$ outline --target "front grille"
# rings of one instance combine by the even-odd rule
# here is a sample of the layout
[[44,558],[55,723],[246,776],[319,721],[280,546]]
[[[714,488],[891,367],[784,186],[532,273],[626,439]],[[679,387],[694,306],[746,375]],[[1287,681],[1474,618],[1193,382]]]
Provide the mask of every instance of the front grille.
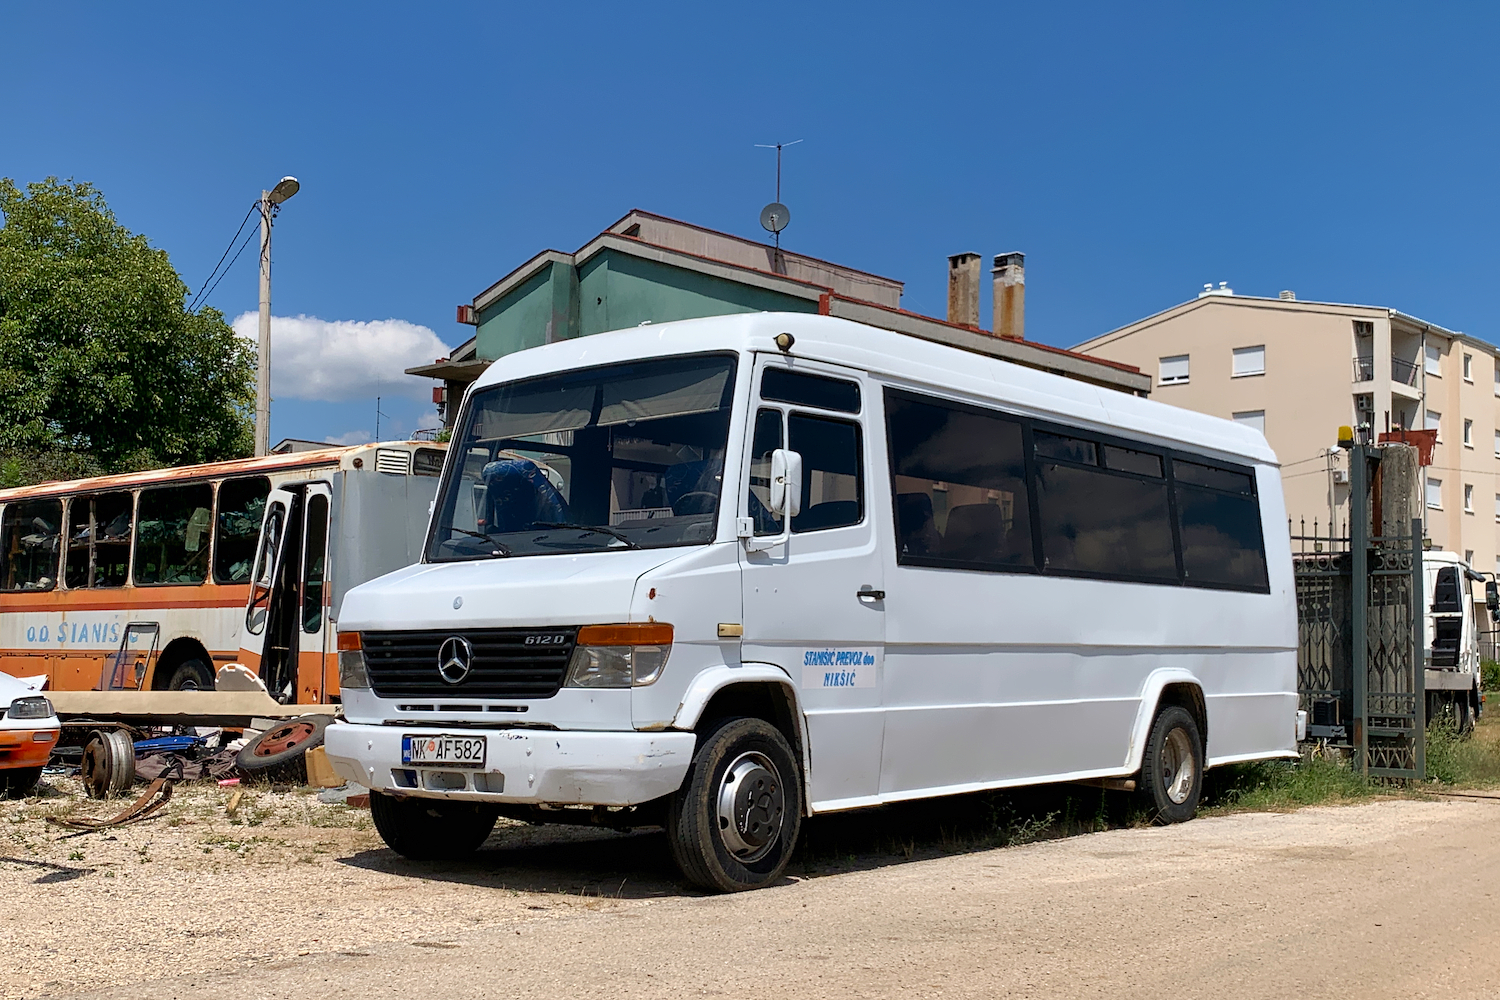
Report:
[[[533,628],[362,632],[364,657],[373,690],[380,698],[409,696],[526,699],[550,698],[560,687],[576,641],[577,627]],[[438,671],[438,651],[444,640],[457,635],[468,641],[473,650],[470,674],[458,684],[448,683]],[[561,636],[562,642],[545,642]]]

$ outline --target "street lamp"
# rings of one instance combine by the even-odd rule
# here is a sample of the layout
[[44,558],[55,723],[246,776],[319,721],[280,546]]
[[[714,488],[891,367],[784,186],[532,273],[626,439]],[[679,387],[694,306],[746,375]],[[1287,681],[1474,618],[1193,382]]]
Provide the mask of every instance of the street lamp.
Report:
[[301,186],[295,177],[285,176],[269,191],[263,190],[260,200],[261,234],[259,280],[259,323],[256,408],[255,421],[255,455],[259,457],[269,454],[270,354],[270,242],[272,221],[281,204],[296,194]]

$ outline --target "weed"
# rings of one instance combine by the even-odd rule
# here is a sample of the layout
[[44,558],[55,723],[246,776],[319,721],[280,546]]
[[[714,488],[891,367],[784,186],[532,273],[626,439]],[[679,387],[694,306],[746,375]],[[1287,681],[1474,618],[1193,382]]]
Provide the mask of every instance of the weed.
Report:
[[1482,691],[1495,691],[1500,690],[1500,661],[1490,660],[1482,660],[1481,665]]
[[72,850],[68,856],[68,860],[73,861],[80,861],[84,860],[84,853],[79,850]]
[[1428,779],[1439,783],[1468,788],[1489,786],[1500,783],[1500,747],[1490,735],[1487,727],[1478,728],[1471,736],[1461,736],[1449,719],[1440,716],[1428,725],[1426,737],[1426,762]]
[[1310,805],[1342,802],[1371,797],[1377,790],[1366,779],[1335,754],[1314,752],[1307,757],[1294,761],[1275,760],[1232,765],[1209,772],[1204,805],[1205,811],[1276,811]]

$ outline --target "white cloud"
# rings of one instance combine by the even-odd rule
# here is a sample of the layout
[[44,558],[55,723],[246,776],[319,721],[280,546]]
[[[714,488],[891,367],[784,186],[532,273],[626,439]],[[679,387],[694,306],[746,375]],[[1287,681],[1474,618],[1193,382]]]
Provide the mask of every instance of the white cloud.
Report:
[[[448,356],[450,348],[428,327],[396,319],[366,321],[328,320],[302,315],[291,317],[272,317],[271,334],[272,397],[330,401],[369,400],[378,395],[430,401],[434,381],[405,374],[405,368],[432,363],[436,358]],[[246,312],[232,321],[236,333],[254,342],[258,336],[258,313]]]
[[346,446],[370,443],[374,439],[369,431],[357,430],[338,435],[332,435],[325,437],[324,441],[328,444]]

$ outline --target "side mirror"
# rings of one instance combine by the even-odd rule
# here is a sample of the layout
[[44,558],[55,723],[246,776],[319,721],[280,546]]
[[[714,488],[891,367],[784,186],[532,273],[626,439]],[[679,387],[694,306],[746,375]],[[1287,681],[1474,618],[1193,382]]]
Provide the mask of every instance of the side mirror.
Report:
[[1492,621],[1500,621],[1500,587],[1495,579],[1490,579],[1485,581],[1485,599]]
[[799,453],[785,449],[775,449],[771,456],[770,488],[769,505],[772,512],[789,520],[799,515],[801,504],[802,458]]

